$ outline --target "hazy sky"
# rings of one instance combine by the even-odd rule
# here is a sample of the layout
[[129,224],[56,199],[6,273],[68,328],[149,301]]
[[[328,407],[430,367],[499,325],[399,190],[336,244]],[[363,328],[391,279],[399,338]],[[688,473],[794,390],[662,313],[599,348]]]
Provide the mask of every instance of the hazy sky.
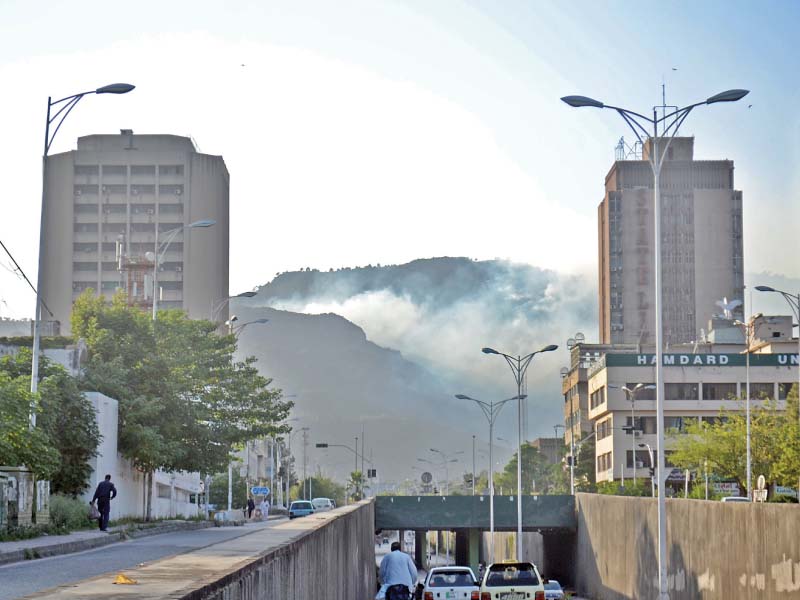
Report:
[[[666,80],[668,103],[691,103],[728,88],[743,87],[753,90],[743,103],[700,108],[687,122],[682,133],[696,135],[697,158],[736,160],[736,187],[744,191],[746,271],[800,276],[797,203],[800,174],[798,52],[796,41],[800,4],[793,2],[669,2],[657,6],[639,2],[428,1],[156,2],[31,2],[0,0],[0,133],[0,163],[5,184],[0,236],[30,276],[35,278],[41,183],[41,149],[47,96],[61,97],[118,80],[138,86],[129,95],[88,97],[69,116],[52,151],[72,150],[77,136],[129,128],[139,133],[191,134],[204,152],[223,155],[231,173],[231,286],[234,293],[268,281],[278,270],[398,262],[441,254],[507,258],[562,270],[594,273],[596,258],[596,210],[618,138],[629,131],[612,111],[568,109],[558,97],[577,92],[645,112],[660,100],[662,77]],[[31,316],[33,295],[11,272],[0,268],[0,316]]]

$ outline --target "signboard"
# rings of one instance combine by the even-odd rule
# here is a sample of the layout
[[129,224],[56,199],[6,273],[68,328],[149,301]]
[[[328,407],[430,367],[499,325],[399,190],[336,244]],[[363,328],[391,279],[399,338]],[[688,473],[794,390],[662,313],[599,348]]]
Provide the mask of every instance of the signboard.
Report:
[[251,494],[255,496],[256,495],[267,496],[270,492],[270,488],[265,486],[255,486],[250,488]]
[[[672,482],[679,482],[683,483],[686,478],[686,474],[684,470],[677,468],[671,468],[667,476],[667,481]],[[694,474],[690,472],[690,480],[694,480]]]
[[775,495],[779,495],[784,496],[796,498],[798,496],[798,492],[794,489],[789,487],[781,486],[775,486]]
[[422,473],[421,478],[422,482],[426,484],[432,483],[431,482],[433,478],[431,473],[426,471]]
[[716,493],[720,494],[729,495],[739,495],[739,491],[740,492],[738,483],[734,482],[712,482],[712,487]]
[[[663,354],[663,365],[687,367],[697,366],[734,367],[745,367],[747,357],[743,354],[673,354]],[[606,354],[604,358],[606,367],[645,366],[654,366],[656,361],[656,354],[632,354]],[[779,367],[784,366],[798,366],[798,354],[750,354],[750,367],[769,366]]]

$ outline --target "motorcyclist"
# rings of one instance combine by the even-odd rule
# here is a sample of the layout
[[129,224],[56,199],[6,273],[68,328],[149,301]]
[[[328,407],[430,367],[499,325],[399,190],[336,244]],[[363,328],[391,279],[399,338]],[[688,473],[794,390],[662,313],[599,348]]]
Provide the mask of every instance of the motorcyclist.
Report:
[[390,551],[382,560],[380,566],[380,581],[387,586],[386,595],[386,600],[410,600],[412,591],[416,584],[418,576],[417,568],[409,555],[401,551],[401,542],[392,542]]

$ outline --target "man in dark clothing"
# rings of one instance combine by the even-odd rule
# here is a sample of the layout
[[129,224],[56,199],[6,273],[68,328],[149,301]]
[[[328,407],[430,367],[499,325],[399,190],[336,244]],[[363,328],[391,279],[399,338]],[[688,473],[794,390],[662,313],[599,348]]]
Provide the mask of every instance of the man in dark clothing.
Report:
[[253,498],[249,497],[247,501],[247,517],[248,519],[252,519],[252,514],[255,508],[255,503]]
[[102,531],[107,531],[110,509],[110,500],[116,497],[117,491],[114,485],[111,481],[111,475],[107,474],[104,481],[100,482],[94,494],[91,504],[97,501],[97,508],[100,514],[99,523],[99,529]]

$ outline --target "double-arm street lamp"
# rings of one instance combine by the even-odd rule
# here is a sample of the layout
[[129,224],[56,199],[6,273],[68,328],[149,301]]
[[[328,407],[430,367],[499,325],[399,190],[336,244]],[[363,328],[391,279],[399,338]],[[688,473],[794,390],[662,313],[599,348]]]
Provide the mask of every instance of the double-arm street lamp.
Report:
[[493,447],[494,425],[499,414],[505,404],[512,401],[523,401],[527,396],[521,395],[496,402],[488,402],[476,399],[463,394],[455,394],[457,399],[475,402],[481,409],[487,419],[489,426],[489,465],[488,474],[490,525],[490,531],[489,550],[490,560],[494,561],[494,498],[493,475],[494,466],[493,459]]
[[212,321],[216,321],[216,319],[220,312],[231,299],[238,298],[249,298],[253,297],[257,295],[257,293],[253,291],[247,291],[232,296],[228,296],[218,301],[212,308],[210,315]]
[[[655,313],[657,440],[659,450],[657,460],[659,481],[666,476],[663,451],[664,441],[664,384],[662,374],[663,363],[662,288],[661,245],[662,245],[660,175],[670,145],[680,127],[692,110],[699,106],[738,101],[748,94],[749,90],[733,89],[712,96],[703,101],[680,108],[663,106],[663,115],[658,117],[658,107],[654,107],[652,118],[584,96],[565,96],[560,99],[570,106],[577,108],[585,107],[606,108],[616,111],[626,123],[643,146],[647,138],[653,144],[648,155],[648,160],[653,173],[654,203],[654,225]],[[666,514],[664,485],[660,484],[658,498],[658,530],[659,600],[668,600],[667,581]],[[664,138],[666,142],[662,150],[659,146],[659,138]],[[667,113],[667,108],[674,109]]]
[[522,459],[523,433],[522,404],[525,397],[522,393],[522,388],[528,367],[535,355],[556,350],[559,346],[551,344],[539,350],[523,356],[514,356],[500,352],[490,347],[481,348],[483,353],[502,356],[508,364],[513,374],[517,385],[518,415],[518,450],[517,473],[517,560],[523,560],[522,552]]
[[[53,101],[52,97],[48,97],[44,144],[42,162],[42,197],[40,221],[39,254],[36,293],[36,303],[34,315],[34,325],[32,355],[31,393],[35,394],[38,389],[38,374],[40,347],[41,309],[43,305],[43,299],[41,294],[44,266],[44,250],[47,185],[47,168],[49,151],[57,133],[66,118],[72,110],[83,97],[93,94],[124,94],[133,90],[135,86],[125,83],[115,83]],[[32,409],[30,417],[30,426],[35,428],[36,420],[36,414]]]
[[155,239],[155,249],[153,267],[153,302],[152,317],[155,322],[157,316],[159,295],[158,280],[158,275],[159,267],[170,245],[177,235],[185,229],[202,228],[207,228],[216,224],[216,221],[211,219],[203,219],[169,230],[165,232],[166,239],[159,245],[159,230],[156,226]]
[[755,289],[762,292],[771,292],[781,294],[790,306],[793,315],[798,324],[798,404],[798,419],[800,419],[800,293],[796,294],[792,294],[784,291],[773,288],[769,286],[760,285],[755,287]]

